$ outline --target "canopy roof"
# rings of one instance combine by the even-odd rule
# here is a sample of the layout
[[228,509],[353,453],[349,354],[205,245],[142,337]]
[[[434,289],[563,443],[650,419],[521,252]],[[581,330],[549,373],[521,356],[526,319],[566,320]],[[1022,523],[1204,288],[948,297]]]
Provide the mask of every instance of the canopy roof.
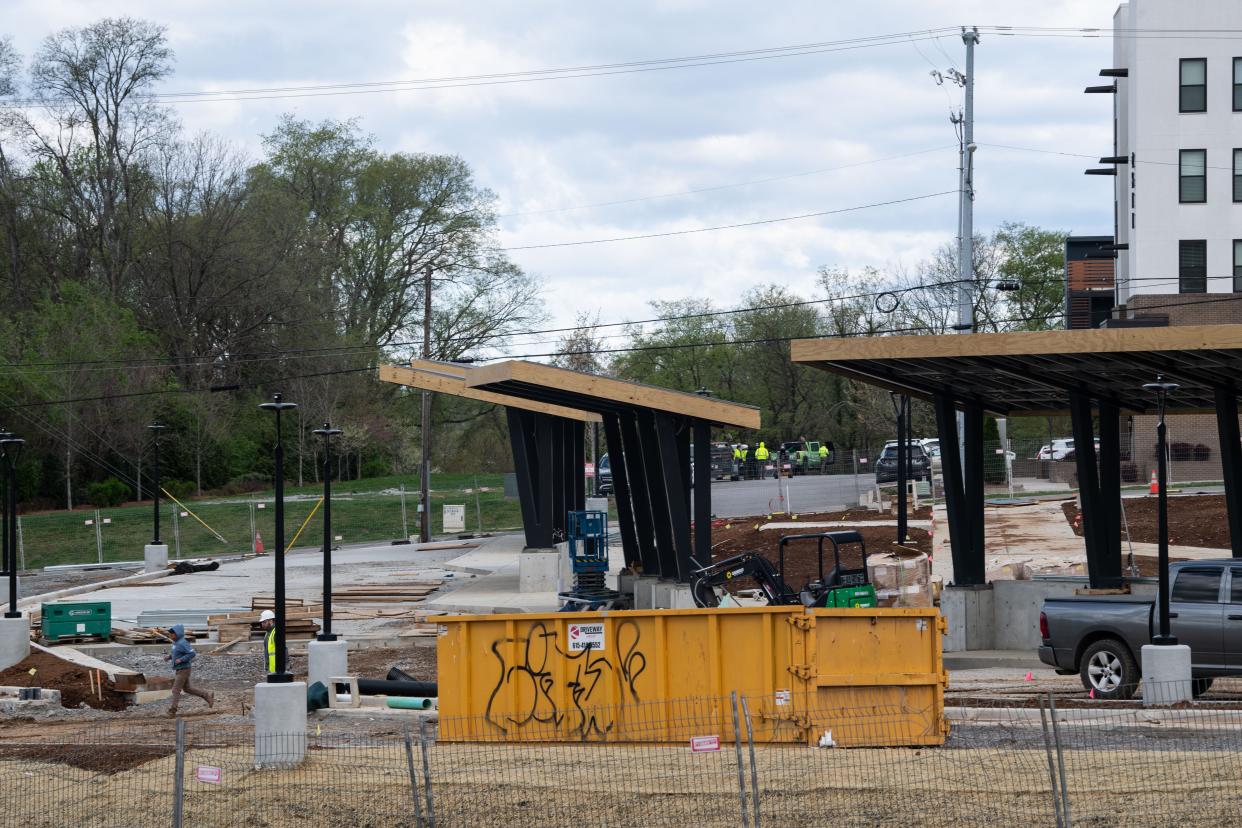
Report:
[[1105,328],[1088,330],[795,340],[791,343],[792,361],[924,399],[946,392],[957,402],[976,402],[997,414],[1038,415],[1067,413],[1071,392],[1083,392],[1094,398],[1113,400],[1122,408],[1136,413],[1154,413],[1154,394],[1142,389],[1159,375],[1181,387],[1169,396],[1166,411],[1182,413],[1214,411],[1216,386],[1242,383],[1242,325],[1200,325],[1153,328]]
[[410,367],[383,364],[379,369],[380,380],[413,388],[460,397],[587,422],[601,422],[601,416],[595,413],[479,389],[466,387],[465,379],[468,374],[476,369],[466,365],[425,360],[412,360]]
[[661,412],[709,422],[716,425],[755,429],[760,428],[760,411],[754,407],[728,402],[697,394],[682,392],[584,373],[533,362],[510,360],[475,368],[465,375],[465,387],[604,414],[644,410]]

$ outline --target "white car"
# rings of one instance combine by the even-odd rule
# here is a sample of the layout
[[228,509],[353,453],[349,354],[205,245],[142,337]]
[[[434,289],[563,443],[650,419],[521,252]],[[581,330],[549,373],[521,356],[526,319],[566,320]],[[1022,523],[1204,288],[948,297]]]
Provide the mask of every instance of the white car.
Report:
[[[1040,460],[1050,460],[1057,461],[1064,460],[1069,453],[1073,451],[1075,442],[1073,438],[1062,438],[1060,439],[1054,439],[1051,444],[1047,444],[1042,447],[1037,454],[1035,459]],[[1099,442],[1097,438],[1095,441],[1095,448],[1098,453],[1099,447]]]

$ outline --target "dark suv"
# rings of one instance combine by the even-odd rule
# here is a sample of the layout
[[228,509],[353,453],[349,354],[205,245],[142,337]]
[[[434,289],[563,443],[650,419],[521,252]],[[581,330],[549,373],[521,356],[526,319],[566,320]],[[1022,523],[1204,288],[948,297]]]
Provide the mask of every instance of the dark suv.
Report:
[[[911,480],[931,479],[931,460],[920,443],[910,442],[908,446],[907,474]],[[898,446],[895,441],[885,445],[881,454],[875,465],[876,484],[897,481],[898,465],[897,456]]]

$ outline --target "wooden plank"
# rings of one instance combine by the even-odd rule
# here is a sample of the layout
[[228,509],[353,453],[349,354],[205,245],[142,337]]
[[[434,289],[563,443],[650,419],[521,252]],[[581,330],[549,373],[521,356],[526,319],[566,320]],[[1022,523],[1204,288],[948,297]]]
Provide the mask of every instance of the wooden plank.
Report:
[[609,403],[619,403],[662,411],[703,420],[722,425],[753,429],[760,428],[760,409],[698,395],[593,375],[522,360],[508,360],[473,369],[465,377],[465,387],[504,392],[503,387],[492,387],[505,382],[521,383],[571,393]]
[[423,390],[455,396],[508,407],[522,409],[585,422],[603,422],[599,414],[547,403],[537,402],[495,392],[476,389],[466,387],[463,379],[395,365],[382,365],[379,369],[379,378],[383,381]]

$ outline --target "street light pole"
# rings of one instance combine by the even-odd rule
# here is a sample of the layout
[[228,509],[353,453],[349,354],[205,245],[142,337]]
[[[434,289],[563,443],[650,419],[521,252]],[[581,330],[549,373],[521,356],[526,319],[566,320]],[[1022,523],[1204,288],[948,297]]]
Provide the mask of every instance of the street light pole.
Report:
[[147,426],[153,436],[153,458],[154,470],[153,479],[154,483],[153,488],[153,545],[160,545],[160,501],[161,483],[160,448],[159,439],[166,426],[157,421]]
[[1159,623],[1158,634],[1151,639],[1153,644],[1166,646],[1178,644],[1177,638],[1170,632],[1170,620],[1167,494],[1167,454],[1165,412],[1167,396],[1179,388],[1178,384],[1164,381],[1163,376],[1158,376],[1156,382],[1144,384],[1143,389],[1155,393],[1157,404],[1157,453],[1158,503],[1157,520],[1158,542],[1158,619]]
[[335,641],[337,637],[332,631],[332,596],[331,555],[333,539],[331,523],[331,475],[330,471],[331,453],[331,438],[342,433],[341,429],[331,427],[329,422],[325,421],[322,428],[313,430],[314,434],[322,437],[324,444],[324,456],[323,533],[323,628],[317,639],[326,642]]
[[276,443],[274,452],[275,514],[275,552],[274,556],[275,568],[274,584],[276,625],[276,670],[267,676],[268,683],[292,683],[293,677],[287,669],[285,586],[284,495],[284,456],[280,412],[297,408],[297,404],[283,401],[282,394],[274,393],[271,402],[259,405],[261,409],[275,412],[276,422]]
[[[431,538],[430,524],[431,512],[429,483],[431,463],[430,455],[431,399],[429,392],[423,390],[421,398],[421,414],[420,437],[421,448],[420,467],[420,506],[419,537],[420,543],[429,543]],[[429,264],[425,267],[423,321],[423,339],[422,358],[428,361],[431,357],[432,287],[433,266]]]
[[9,598],[10,608],[5,614],[5,618],[21,618],[17,605],[17,550],[16,527],[16,464],[21,448],[25,441],[6,432],[4,437],[0,441],[0,451],[5,459],[6,491],[4,538],[4,545],[7,556],[6,564],[9,578]]

